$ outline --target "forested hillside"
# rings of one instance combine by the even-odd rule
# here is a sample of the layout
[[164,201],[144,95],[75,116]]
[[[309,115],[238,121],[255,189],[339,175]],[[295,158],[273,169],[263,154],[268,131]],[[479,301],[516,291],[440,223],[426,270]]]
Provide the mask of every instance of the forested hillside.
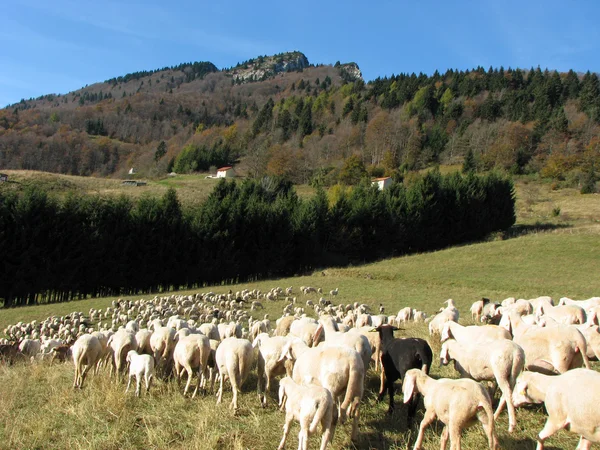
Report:
[[116,77],[65,95],[48,95],[19,103],[0,110],[0,168],[40,170],[81,175],[124,176],[131,166],[143,176],[160,176],[174,170],[179,173],[205,171],[224,164],[235,164],[238,174],[252,176],[283,175],[295,182],[316,184],[353,183],[366,176],[403,176],[407,171],[438,163],[461,163],[466,156],[479,171],[498,167],[512,173],[536,173],[572,186],[593,178],[600,162],[600,85],[597,74],[558,73],[534,68],[528,70],[495,68],[427,74],[402,74],[364,83],[356,64],[310,65],[303,54],[296,52],[253,59],[222,70],[205,61]]

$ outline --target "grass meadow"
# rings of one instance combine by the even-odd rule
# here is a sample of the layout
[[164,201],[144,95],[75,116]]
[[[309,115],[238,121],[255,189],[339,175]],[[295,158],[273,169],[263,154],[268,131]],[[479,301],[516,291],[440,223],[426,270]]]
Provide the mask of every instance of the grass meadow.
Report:
[[[388,259],[374,263],[343,268],[323,268],[307,275],[231,286],[215,286],[190,292],[208,291],[223,292],[245,288],[267,290],[276,286],[297,288],[302,285],[322,287],[324,292],[339,288],[335,303],[363,302],[372,305],[375,312],[381,303],[391,315],[407,304],[433,314],[447,298],[454,298],[461,313],[461,323],[470,324],[470,303],[484,296],[498,301],[510,296],[528,298],[543,295],[585,298],[600,294],[600,200],[598,195],[582,196],[574,190],[552,191],[549,185],[524,181],[517,181],[518,224],[510,231],[492,236],[486,241],[428,253]],[[226,387],[222,405],[215,405],[216,399],[211,393],[192,399],[183,397],[175,381],[157,381],[149,396],[136,397],[124,394],[125,384],[109,380],[107,371],[87,378],[83,391],[72,390],[73,364],[69,363],[52,365],[20,363],[10,367],[0,367],[0,448],[13,449],[275,449],[281,438],[284,414],[276,408],[276,390],[272,391],[269,407],[261,409],[256,392],[255,370],[244,385],[237,415],[228,408],[232,393]],[[400,394],[396,394],[396,412],[387,416],[387,401],[377,403],[378,376],[371,367],[367,375],[365,394],[362,402],[358,442],[352,443],[349,438],[350,424],[338,425],[332,449],[410,449],[414,443],[422,414],[418,413],[416,421],[408,425]],[[517,409],[517,430],[509,435],[506,411],[497,420],[497,433],[501,449],[534,449],[536,436],[546,419],[543,407]],[[109,306],[113,298],[102,298],[59,304],[0,310],[0,331],[8,324]],[[433,377],[456,377],[453,367],[440,367],[438,359],[440,344],[429,338],[426,325],[409,325],[396,336],[416,336],[428,339],[434,351]],[[488,448],[480,424],[463,433],[463,449]],[[578,437],[562,430],[547,441],[547,449],[575,449]],[[442,427],[438,422],[426,430],[424,449],[438,449]],[[265,302],[265,311],[273,320],[280,315],[285,302]],[[296,424],[288,437],[287,448],[296,448],[299,428]],[[318,448],[319,436],[309,438],[309,448]],[[296,293],[299,302],[317,298]],[[185,182],[176,178],[164,181],[171,185]]]

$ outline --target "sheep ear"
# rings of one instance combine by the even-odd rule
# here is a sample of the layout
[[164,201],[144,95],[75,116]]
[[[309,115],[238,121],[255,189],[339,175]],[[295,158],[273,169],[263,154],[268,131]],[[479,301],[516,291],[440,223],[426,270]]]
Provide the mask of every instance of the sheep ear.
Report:
[[280,362],[287,358],[291,360],[292,359],[290,351],[292,342],[285,343],[282,349],[281,354],[278,360],[278,362]]
[[415,389],[416,383],[416,377],[412,374],[407,373],[404,380],[402,389],[403,393],[403,402],[408,403],[411,399],[413,395]]
[[315,331],[313,338],[312,346],[315,347],[318,345],[319,341],[320,338],[323,332],[324,328],[322,323],[321,322]]
[[447,322],[443,327],[441,335],[441,341],[443,342],[447,340],[452,338],[452,335],[449,323]]

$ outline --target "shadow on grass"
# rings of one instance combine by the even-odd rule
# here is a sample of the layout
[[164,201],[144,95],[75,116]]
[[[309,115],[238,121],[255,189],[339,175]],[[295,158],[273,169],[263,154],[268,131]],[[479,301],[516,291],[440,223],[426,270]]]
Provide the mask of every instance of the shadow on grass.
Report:
[[538,222],[534,224],[522,224],[514,225],[507,230],[498,233],[498,236],[503,240],[511,239],[530,234],[534,233],[538,233],[558,230],[563,229],[572,228],[573,225],[567,224],[542,223]]

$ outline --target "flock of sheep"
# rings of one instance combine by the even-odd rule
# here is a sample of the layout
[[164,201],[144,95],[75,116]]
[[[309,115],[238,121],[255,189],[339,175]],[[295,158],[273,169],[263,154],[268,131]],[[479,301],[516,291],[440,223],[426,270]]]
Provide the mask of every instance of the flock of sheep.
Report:
[[[328,297],[300,300],[291,287],[264,292],[245,290],[226,294],[200,293],[194,295],[157,297],[150,300],[115,301],[106,310],[90,310],[88,316],[79,313],[9,326],[4,331],[7,336],[0,345],[0,356],[9,362],[21,356],[35,360],[72,358],[75,368],[73,388],[83,388],[87,374],[107,366],[118,382],[128,373],[127,392],[135,377],[137,396],[141,394],[142,380],[148,393],[154,377],[186,379],[183,395],[189,395],[195,378],[192,397],[201,389],[212,392],[218,379],[217,404],[221,404],[227,379],[234,393],[230,407],[237,411],[240,388],[256,362],[259,403],[266,407],[274,378],[284,376],[278,381],[279,407],[286,412],[280,449],[284,447],[292,422],[300,422],[299,449],[307,449],[308,438],[321,428],[321,450],[332,441],[337,423],[352,422],[351,439],[356,440],[359,430],[360,407],[364,392],[366,371],[371,364],[380,374],[379,400],[388,395],[390,413],[394,408],[394,382],[400,379],[410,421],[418,408],[417,394],[422,395],[425,411],[413,449],[421,449],[425,430],[436,418],[445,424],[441,438],[442,450],[450,439],[451,449],[461,449],[461,430],[480,421],[492,450],[498,447],[494,423],[506,406],[509,419],[508,432],[512,432],[517,424],[516,406],[543,402],[549,418],[538,436],[537,449],[544,449],[544,441],[561,428],[581,436],[577,449],[589,449],[592,442],[600,442],[600,374],[590,369],[590,360],[600,359],[600,335],[597,316],[600,311],[600,296],[580,301],[561,298],[556,307],[549,296],[529,300],[509,298],[496,305],[485,298],[472,304],[471,315],[479,325],[459,325],[459,312],[452,300],[433,317],[407,306],[392,316],[385,315],[383,305],[375,315],[366,304],[333,304],[339,290],[331,290]],[[428,322],[430,337],[441,342],[440,364],[453,363],[460,379],[435,379],[429,376],[434,354],[427,340],[414,337],[396,338],[392,333],[408,322]],[[284,302],[283,315],[272,324],[267,314],[259,321],[250,315],[263,308],[262,302]],[[487,381],[502,392],[495,413],[490,393],[483,382]],[[303,286],[299,290],[304,296],[322,294],[321,289]],[[318,319],[307,316],[313,310]]]

